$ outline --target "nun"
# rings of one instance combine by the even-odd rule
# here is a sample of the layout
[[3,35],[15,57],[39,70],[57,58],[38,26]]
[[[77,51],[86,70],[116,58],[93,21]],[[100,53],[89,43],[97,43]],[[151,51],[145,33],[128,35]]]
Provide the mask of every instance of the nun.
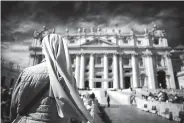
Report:
[[21,73],[14,87],[11,100],[10,116],[12,123],[70,123],[71,119],[75,119],[80,122],[86,123],[87,122],[93,123],[93,119],[89,112],[84,105],[80,97],[76,86],[76,82],[74,77],[73,77],[70,58],[67,46],[67,39],[64,38],[57,34],[49,34],[43,38],[42,43],[42,50],[45,57],[41,63],[31,67],[25,68]]

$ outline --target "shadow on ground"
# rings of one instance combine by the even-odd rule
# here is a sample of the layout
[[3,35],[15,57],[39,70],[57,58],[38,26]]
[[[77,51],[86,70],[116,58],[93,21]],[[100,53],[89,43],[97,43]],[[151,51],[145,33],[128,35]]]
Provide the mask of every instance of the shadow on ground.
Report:
[[105,106],[100,106],[99,108],[101,113],[99,114],[101,118],[104,123],[112,123],[112,122],[109,118],[109,117],[106,113],[104,109],[105,109]]

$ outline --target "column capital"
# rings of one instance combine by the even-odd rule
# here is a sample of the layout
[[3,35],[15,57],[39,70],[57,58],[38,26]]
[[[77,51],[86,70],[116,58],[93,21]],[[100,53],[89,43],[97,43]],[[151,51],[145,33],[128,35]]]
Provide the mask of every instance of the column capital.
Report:
[[71,53],[77,55],[81,55],[81,53]]
[[80,55],[80,53],[68,53],[71,55]]
[[136,52],[132,53],[131,52],[131,56],[136,56],[140,55]]
[[120,57],[121,56],[125,55],[125,53],[119,53]]
[[80,53],[74,53],[78,56],[82,54]]
[[90,56],[93,56],[97,53],[89,53]]
[[118,55],[120,53],[114,52],[116,53],[112,53],[112,55]]
[[154,55],[151,53],[144,53],[143,56],[146,57],[150,57]]
[[80,55],[85,55],[87,53],[80,53]]
[[102,54],[106,56],[110,54],[110,53],[105,52],[107,53],[104,53]]
[[145,57],[149,57],[153,56],[153,54],[150,50],[146,50],[145,54],[144,52],[143,55]]

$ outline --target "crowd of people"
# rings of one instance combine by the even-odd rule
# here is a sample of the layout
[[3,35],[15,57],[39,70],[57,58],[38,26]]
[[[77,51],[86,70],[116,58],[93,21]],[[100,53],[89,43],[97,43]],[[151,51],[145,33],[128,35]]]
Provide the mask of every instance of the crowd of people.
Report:
[[166,102],[175,103],[180,103],[180,104],[184,103],[184,97],[180,96],[179,96],[176,94],[169,94],[163,91],[159,91],[158,93],[151,93],[150,91],[149,95],[142,95],[142,98],[147,100],[158,101]]

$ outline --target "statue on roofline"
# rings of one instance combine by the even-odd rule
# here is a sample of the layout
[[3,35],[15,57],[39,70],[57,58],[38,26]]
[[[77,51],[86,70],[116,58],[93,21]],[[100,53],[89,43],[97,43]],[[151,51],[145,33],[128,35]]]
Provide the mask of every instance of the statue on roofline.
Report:
[[52,33],[55,33],[55,29],[49,30],[45,27],[47,26],[42,26],[44,27],[40,30],[42,31],[39,31],[35,30],[33,35],[35,39],[39,40],[41,43],[43,38],[44,37]]

